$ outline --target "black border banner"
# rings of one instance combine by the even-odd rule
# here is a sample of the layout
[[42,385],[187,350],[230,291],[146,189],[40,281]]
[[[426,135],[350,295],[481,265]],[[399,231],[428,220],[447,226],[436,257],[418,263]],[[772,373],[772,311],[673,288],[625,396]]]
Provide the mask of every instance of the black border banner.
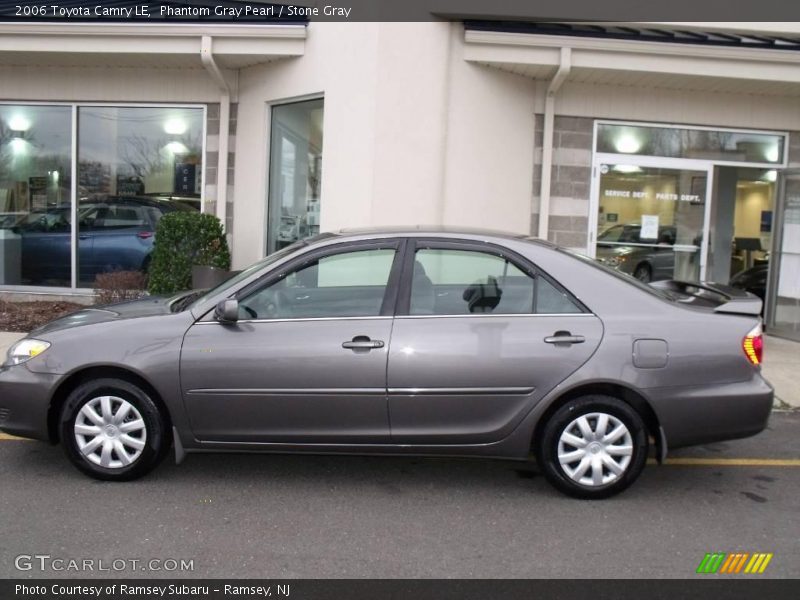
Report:
[[[219,580],[167,580],[163,579],[117,580],[106,579],[83,580],[72,579],[54,580],[0,580],[0,598],[7,600],[29,599],[36,600],[154,600],[161,598],[204,600],[262,600],[266,598],[277,600],[374,600],[382,598],[397,600],[628,600],[688,600],[692,599],[747,600],[758,597],[780,600],[800,597],[800,580],[778,580],[700,575],[696,579],[676,580],[356,580]],[[138,588],[143,593],[130,593]]]
[[703,22],[706,27],[722,17],[728,22],[742,22],[744,29],[749,22],[773,22],[800,21],[800,3],[783,0],[673,0],[666,2],[649,2],[645,0],[482,0],[297,0],[293,2],[278,0],[164,0],[160,1],[134,0],[0,0],[0,22],[29,22],[244,23],[295,23],[309,21],[387,21],[484,20],[558,22],[593,21],[613,22],[650,21],[658,22],[679,21]]

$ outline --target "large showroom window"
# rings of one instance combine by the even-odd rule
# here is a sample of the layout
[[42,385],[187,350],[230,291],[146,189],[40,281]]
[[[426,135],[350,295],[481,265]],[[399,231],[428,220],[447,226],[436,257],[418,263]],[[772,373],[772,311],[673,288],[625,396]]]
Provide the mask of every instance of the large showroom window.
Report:
[[38,106],[0,105],[0,285],[43,284],[69,287],[71,279],[70,229],[72,142],[72,109],[68,106]]
[[270,152],[267,237],[267,254],[274,252],[298,240],[317,234],[319,230],[321,172],[322,165],[323,99],[316,99],[296,103],[277,105],[272,108]]
[[118,270],[147,270],[156,224],[164,214],[177,210],[188,211],[201,210],[203,159],[204,111],[202,107],[103,106],[93,105],[22,105],[0,104],[0,285],[92,288],[98,274]]
[[162,215],[177,210],[199,210],[202,167],[203,109],[191,108],[81,106],[78,111],[78,189],[79,193],[78,220],[78,263],[79,287],[90,287],[97,274],[117,270],[148,270],[156,224]]

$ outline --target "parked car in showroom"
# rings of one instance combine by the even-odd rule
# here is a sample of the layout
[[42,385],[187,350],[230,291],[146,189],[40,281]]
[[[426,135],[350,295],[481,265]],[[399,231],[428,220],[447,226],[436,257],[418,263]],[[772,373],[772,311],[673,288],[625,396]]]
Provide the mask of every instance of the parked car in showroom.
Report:
[[[80,281],[92,282],[97,274],[117,270],[147,270],[153,245],[156,225],[163,215],[175,211],[194,211],[195,209],[183,203],[144,197],[105,196],[92,198],[91,202],[82,202],[78,208],[78,264]],[[22,239],[22,263],[21,267],[23,282],[38,284],[53,280],[69,280],[71,264],[71,208],[66,206],[30,213],[12,228]]]
[[634,223],[615,225],[598,234],[596,255],[598,260],[620,271],[631,275],[643,282],[657,281],[670,279],[674,276],[675,264],[675,256],[673,246],[676,240],[676,228],[672,226],[662,226],[658,228],[658,237],[649,240],[641,238],[641,224]]
[[409,229],[323,234],[270,255],[205,294],[147,299],[80,311],[37,329],[11,348],[0,372],[0,428],[11,434],[62,444],[70,460],[84,473],[102,480],[131,480],[150,472],[173,446],[178,463],[187,452],[229,451],[471,456],[526,460],[533,454],[548,480],[564,493],[583,498],[603,498],[624,490],[640,475],[650,450],[662,461],[670,448],[751,436],[766,428],[774,393],[761,374],[760,299],[734,288],[672,282],[658,290],[587,258],[527,237],[487,232]]
[[[763,261],[756,264],[750,268],[741,271],[732,277],[730,281],[731,286],[750,292],[760,298],[764,303],[766,295],[766,290],[769,268],[769,261]],[[764,310],[762,303],[762,309],[761,313],[763,318]]]

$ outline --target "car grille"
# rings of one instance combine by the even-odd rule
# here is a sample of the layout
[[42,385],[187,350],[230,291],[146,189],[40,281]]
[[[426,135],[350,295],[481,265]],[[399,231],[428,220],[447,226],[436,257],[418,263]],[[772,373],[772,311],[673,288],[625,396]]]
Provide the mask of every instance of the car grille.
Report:
[[4,422],[5,421],[9,418],[10,414],[10,409],[6,408],[0,408],[0,423]]

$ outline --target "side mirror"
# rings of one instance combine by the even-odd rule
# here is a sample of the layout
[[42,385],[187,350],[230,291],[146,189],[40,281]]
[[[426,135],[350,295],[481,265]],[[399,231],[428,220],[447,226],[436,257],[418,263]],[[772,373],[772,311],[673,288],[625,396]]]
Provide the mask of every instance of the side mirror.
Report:
[[239,317],[239,307],[237,299],[224,299],[217,304],[215,311],[215,316],[218,321],[224,323],[234,323],[238,321]]

